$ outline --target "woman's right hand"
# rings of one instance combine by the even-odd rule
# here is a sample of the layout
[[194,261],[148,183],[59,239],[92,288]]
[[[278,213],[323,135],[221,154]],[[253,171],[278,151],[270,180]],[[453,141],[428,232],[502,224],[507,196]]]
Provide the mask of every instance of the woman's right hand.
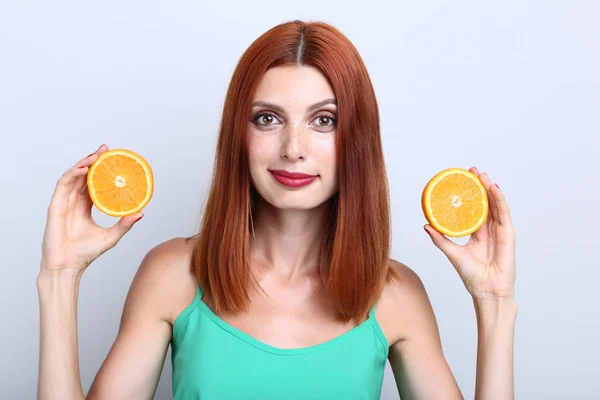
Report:
[[115,246],[122,237],[131,229],[133,225],[143,217],[143,213],[139,212],[133,215],[121,218],[116,224],[109,228],[104,228],[95,223],[92,217],[92,209],[93,205],[86,186],[87,174],[90,166],[97,160],[98,156],[108,150],[107,145],[102,145],[94,153],[78,162],[63,174],[58,181],[48,209],[47,220],[42,243],[42,253],[40,274],[46,273],[69,272],[76,274],[81,273],[98,257]]

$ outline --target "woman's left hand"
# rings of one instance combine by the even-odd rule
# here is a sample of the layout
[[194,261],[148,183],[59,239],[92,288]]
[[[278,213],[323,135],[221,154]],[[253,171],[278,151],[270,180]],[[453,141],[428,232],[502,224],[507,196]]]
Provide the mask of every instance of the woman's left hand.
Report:
[[469,171],[475,174],[487,189],[489,205],[489,211],[487,220],[477,231],[472,234],[467,244],[463,246],[457,245],[441,233],[437,231],[429,224],[425,225],[425,230],[429,233],[434,244],[446,255],[457,271],[470,294],[476,300],[514,299],[514,285],[516,274],[515,251],[515,235],[509,208],[501,191],[498,186],[492,183],[487,174],[479,172],[474,166]]

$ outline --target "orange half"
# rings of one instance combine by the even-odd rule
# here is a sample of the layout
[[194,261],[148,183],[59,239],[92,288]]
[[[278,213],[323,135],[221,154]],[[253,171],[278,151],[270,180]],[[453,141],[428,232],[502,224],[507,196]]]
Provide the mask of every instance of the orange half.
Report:
[[450,168],[440,172],[429,181],[423,190],[421,202],[425,217],[431,226],[438,231],[448,236],[455,237],[460,237],[468,235],[478,230],[487,219],[489,206],[486,188],[477,176],[469,171],[461,168]]
[[91,165],[87,175],[87,186],[90,197],[94,205],[102,212],[110,216],[121,217],[137,213],[147,205],[152,197],[154,188],[154,182],[152,170],[148,162],[140,155],[132,151],[124,149],[114,149],[102,153],[95,162]]

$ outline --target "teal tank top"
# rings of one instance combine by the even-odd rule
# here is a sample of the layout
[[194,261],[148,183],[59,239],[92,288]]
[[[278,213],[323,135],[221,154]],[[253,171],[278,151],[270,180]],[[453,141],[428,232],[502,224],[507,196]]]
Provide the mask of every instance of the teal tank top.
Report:
[[172,385],[174,400],[237,400],[241,399],[280,400],[335,400],[379,400],[389,347],[386,339],[375,317],[375,305],[371,310],[366,321],[342,335],[321,344],[302,348],[284,349],[271,346],[254,338],[229,324],[219,317],[202,301],[202,289],[198,286],[195,298],[174,321],[171,343]]

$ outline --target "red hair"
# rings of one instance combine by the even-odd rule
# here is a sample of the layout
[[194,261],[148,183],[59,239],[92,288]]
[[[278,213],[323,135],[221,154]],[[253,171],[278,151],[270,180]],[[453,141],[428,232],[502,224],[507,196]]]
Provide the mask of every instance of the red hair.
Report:
[[211,299],[215,312],[238,313],[249,306],[248,284],[253,281],[250,266],[250,240],[252,229],[252,213],[255,193],[250,184],[246,130],[256,89],[265,72],[274,66],[303,65],[315,67],[323,73],[333,88],[338,106],[336,144],[339,190],[330,201],[330,219],[322,240],[319,265],[329,297],[338,312],[339,319],[361,321],[379,297],[384,283],[394,275],[390,265],[390,224],[389,195],[380,132],[379,113],[374,90],[365,66],[356,48],[341,32],[326,23],[293,21],[281,24],[269,30],[252,43],[242,56],[234,72],[226,96],[216,151],[213,179],[192,259],[192,268],[203,290]]

